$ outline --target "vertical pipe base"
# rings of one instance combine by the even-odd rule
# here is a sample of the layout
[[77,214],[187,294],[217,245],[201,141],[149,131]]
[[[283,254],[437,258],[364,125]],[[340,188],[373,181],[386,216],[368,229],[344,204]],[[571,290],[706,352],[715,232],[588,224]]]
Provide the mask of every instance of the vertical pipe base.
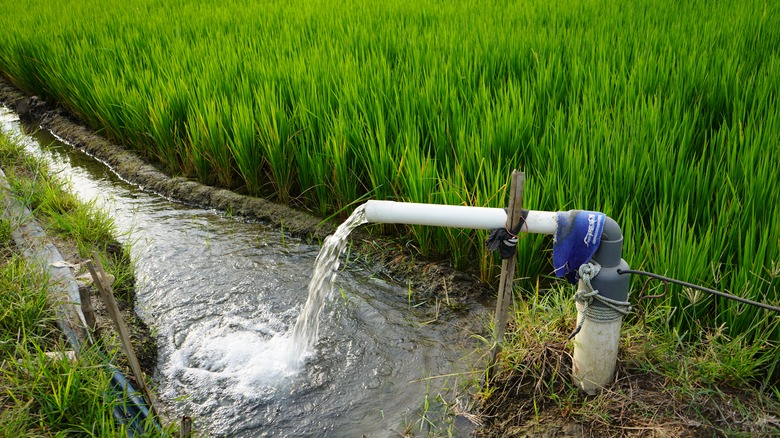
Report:
[[[608,322],[598,322],[586,318],[581,329],[574,339],[574,344],[572,378],[575,384],[585,392],[592,395],[598,390],[610,384],[614,377],[622,321],[622,317],[614,321]],[[582,312],[578,310],[578,321],[583,317]]]

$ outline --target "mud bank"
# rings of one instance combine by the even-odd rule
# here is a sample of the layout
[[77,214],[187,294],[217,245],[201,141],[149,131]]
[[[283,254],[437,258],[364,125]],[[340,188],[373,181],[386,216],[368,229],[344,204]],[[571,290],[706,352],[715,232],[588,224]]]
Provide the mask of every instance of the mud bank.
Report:
[[[0,77],[0,102],[17,112],[24,119],[48,130],[72,146],[107,164],[121,178],[146,190],[189,205],[211,208],[279,227],[283,226],[285,233],[312,240],[321,240],[333,232],[338,224],[326,221],[309,213],[263,199],[239,194],[225,189],[208,186],[180,177],[169,176],[134,153],[102,137],[81,122],[74,114],[53,102],[48,102],[17,88],[4,77]],[[492,292],[492,288],[480,281],[475,275],[454,270],[447,261],[421,261],[407,248],[391,237],[371,235],[361,229],[353,233],[352,242],[358,252],[366,256],[373,269],[414,289],[419,300],[446,295],[448,299],[468,301],[486,299]]]

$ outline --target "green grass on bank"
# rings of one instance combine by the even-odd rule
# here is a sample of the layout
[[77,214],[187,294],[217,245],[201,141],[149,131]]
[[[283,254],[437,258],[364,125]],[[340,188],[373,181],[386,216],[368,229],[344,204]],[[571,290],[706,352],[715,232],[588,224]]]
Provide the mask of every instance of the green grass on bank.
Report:
[[[83,350],[77,359],[69,360],[62,357],[63,352],[71,349],[56,324],[56,317],[47,297],[49,280],[37,265],[27,262],[13,243],[11,233],[17,225],[4,218],[0,222],[0,329],[0,436],[92,436],[101,437],[126,436],[125,428],[114,421],[113,408],[121,401],[110,395],[111,375],[105,365],[105,354],[96,346]],[[35,216],[49,232],[61,235],[61,242],[74,246],[85,255],[97,250],[106,263],[107,270],[116,276],[117,289],[127,294],[132,284],[132,270],[121,255],[107,253],[106,242],[115,241],[111,221],[92,206],[78,204],[73,196],[63,189],[63,183],[49,173],[44,165],[24,155],[21,146],[0,135],[0,163],[16,195],[32,208]],[[157,436],[159,432],[151,431],[149,436]]]
[[480,409],[482,426],[477,436],[559,436],[561,430],[568,431],[568,436],[774,436],[780,435],[780,390],[767,386],[762,369],[770,359],[757,354],[762,348],[741,335],[730,337],[722,330],[713,330],[700,326],[694,343],[683,342],[675,327],[667,323],[676,309],[664,306],[647,315],[646,326],[641,317],[634,315],[624,320],[615,381],[608,388],[592,396],[586,395],[570,381],[573,341],[566,341],[574,326],[577,312],[568,287],[556,287],[549,290],[529,290],[524,301],[517,301],[513,322],[506,334],[506,344],[491,378],[478,386],[475,399]]
[[89,436],[115,436],[119,433],[110,410],[112,405],[106,394],[110,377],[96,355],[88,353],[75,362],[46,356],[46,352],[60,352],[69,349],[57,331],[53,313],[46,305],[47,279],[33,267],[16,255],[0,261],[0,286],[4,292],[0,296],[3,313],[0,323],[0,354],[3,358],[0,367],[0,436],[53,436],[59,433]]
[[[625,234],[625,257],[631,266],[706,285],[765,302],[779,304],[780,264],[780,139],[780,3],[762,0],[620,2],[609,0],[545,2],[541,1],[296,1],[277,3],[136,0],[95,3],[79,0],[40,2],[0,0],[0,70],[23,88],[61,103],[103,134],[155,160],[174,173],[274,197],[324,213],[336,211],[366,193],[370,198],[504,207],[509,170],[519,167],[528,173],[523,205],[542,210],[590,209],[603,211],[617,220]],[[764,364],[779,362],[777,318],[754,308],[675,288],[653,307],[676,309],[665,323],[675,328],[682,341],[696,341],[701,327],[756,344]],[[422,255],[446,255],[459,267],[479,266],[484,280],[495,280],[497,262],[483,247],[485,232],[411,226],[409,234]],[[533,236],[521,241],[520,277],[549,273],[549,239]]]

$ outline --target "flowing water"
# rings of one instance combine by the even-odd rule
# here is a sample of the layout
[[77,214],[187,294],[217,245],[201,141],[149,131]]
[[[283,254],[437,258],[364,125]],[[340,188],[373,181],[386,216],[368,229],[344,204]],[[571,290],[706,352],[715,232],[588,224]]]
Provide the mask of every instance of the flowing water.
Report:
[[336,274],[340,265],[340,256],[347,245],[347,238],[352,230],[366,222],[365,208],[361,204],[347,220],[340,225],[334,233],[326,238],[315,261],[313,272],[309,283],[307,300],[302,311],[298,317],[292,332],[292,346],[294,350],[294,359],[299,362],[313,347],[318,338],[319,318],[326,300],[332,298]]
[[[381,279],[371,270],[357,266],[341,254],[346,240],[341,236],[326,241],[323,249],[283,235],[280,230],[203,209],[175,203],[124,182],[102,164],[58,142],[45,132],[25,134],[15,115],[0,106],[0,125],[4,132],[21,139],[29,153],[45,158],[68,180],[79,199],[96,202],[109,213],[122,233],[121,241],[131,244],[137,280],[137,311],[154,330],[160,355],[154,378],[161,400],[163,413],[173,419],[186,415],[194,417],[195,427],[209,436],[351,436],[397,436],[410,426],[420,434],[423,414],[441,428],[432,409],[437,394],[451,403],[458,394],[450,390],[461,380],[453,376],[476,367],[471,334],[483,332],[484,307],[476,303],[445,321],[432,321],[431,306],[416,306],[407,299],[407,287]],[[312,272],[318,252],[332,264],[320,273]],[[310,278],[319,276],[321,284],[307,288]],[[346,266],[332,285],[340,260]]]

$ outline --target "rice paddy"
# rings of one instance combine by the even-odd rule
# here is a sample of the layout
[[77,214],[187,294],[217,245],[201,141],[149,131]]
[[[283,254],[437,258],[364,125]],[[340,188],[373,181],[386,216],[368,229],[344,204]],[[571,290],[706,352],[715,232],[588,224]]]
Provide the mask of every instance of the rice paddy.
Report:
[[[509,171],[516,168],[526,171],[525,207],[542,210],[599,209],[617,220],[626,235],[624,257],[632,267],[660,273],[777,305],[780,301],[780,110],[780,4],[760,0],[672,2],[560,1],[385,1],[202,2],[135,0],[30,2],[0,0],[0,70],[17,85],[61,104],[108,137],[138,151],[171,172],[307,208],[324,215],[349,208],[356,199],[367,198],[498,207],[506,204]],[[758,345],[769,375],[780,358],[778,317],[757,309],[671,287],[672,293],[657,305],[672,310],[666,323],[681,339],[698,340],[700,323]],[[484,250],[484,231],[409,227],[410,241],[424,257],[449,256],[457,267],[479,266],[482,279],[493,282],[497,273],[494,255]],[[550,275],[547,239],[529,236],[520,242],[520,277]]]

